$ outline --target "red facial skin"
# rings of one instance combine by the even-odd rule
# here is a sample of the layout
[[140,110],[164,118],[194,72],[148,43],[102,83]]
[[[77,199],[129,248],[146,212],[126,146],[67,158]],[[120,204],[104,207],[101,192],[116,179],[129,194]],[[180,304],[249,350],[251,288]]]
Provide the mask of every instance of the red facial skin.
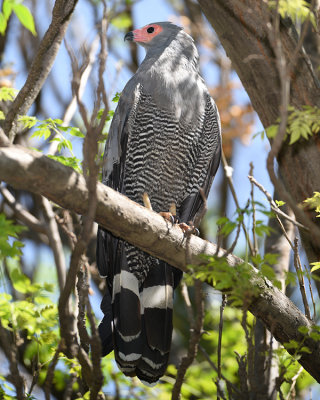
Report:
[[[149,24],[140,29],[137,29],[133,31],[134,39],[135,42],[147,43],[151,41],[154,37],[160,33],[163,29],[160,25],[153,24]],[[151,33],[149,33],[148,34],[147,29],[151,27],[155,28],[153,29],[155,30]]]

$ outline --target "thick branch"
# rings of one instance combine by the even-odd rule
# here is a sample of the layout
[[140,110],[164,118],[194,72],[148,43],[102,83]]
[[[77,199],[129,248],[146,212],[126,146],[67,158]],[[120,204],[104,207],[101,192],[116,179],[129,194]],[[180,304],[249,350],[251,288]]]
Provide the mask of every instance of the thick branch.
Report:
[[[194,264],[203,264],[202,254],[215,255],[217,250],[216,246],[193,235],[187,242],[179,226],[173,226],[157,214],[135,203],[124,196],[101,184],[97,184],[97,206],[95,220],[107,229],[136,246],[182,270],[187,272],[187,258]],[[0,148],[0,179],[5,181],[17,189],[25,189],[42,195],[63,207],[84,215],[88,209],[88,192],[84,177],[73,170],[37,152],[25,149],[19,146]],[[298,331],[299,326],[313,327],[311,323],[289,299],[269,282],[258,274],[256,269],[252,267],[248,284],[252,286],[252,293],[256,293],[259,287],[258,294],[247,299],[248,308],[256,317],[260,318],[278,341],[284,344],[290,340],[302,341],[302,336]],[[303,353],[299,361],[310,374],[320,382],[320,345],[308,336],[304,338],[303,344],[310,348],[311,354]],[[243,261],[239,258],[230,254],[226,257],[229,264],[232,268]],[[224,251],[220,250],[219,255],[223,255]]]
[[27,79],[23,87],[20,91],[7,114],[4,124],[4,129],[12,142],[15,135],[17,119],[18,115],[22,115],[26,114],[38,95],[50,71],[59,48],[67,28],[69,20],[73,12],[78,0],[56,0],[52,14],[52,21],[40,44],[39,48],[31,66]]

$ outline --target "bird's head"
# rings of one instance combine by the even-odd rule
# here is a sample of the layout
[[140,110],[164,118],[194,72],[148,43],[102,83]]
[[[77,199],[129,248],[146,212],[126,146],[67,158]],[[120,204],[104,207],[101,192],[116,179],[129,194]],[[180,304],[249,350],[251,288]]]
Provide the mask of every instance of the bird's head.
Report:
[[124,40],[133,41],[143,46],[148,50],[149,48],[164,47],[168,45],[177,35],[182,29],[182,28],[175,25],[169,22],[155,22],[147,25],[139,29],[137,29],[127,33],[124,38]]

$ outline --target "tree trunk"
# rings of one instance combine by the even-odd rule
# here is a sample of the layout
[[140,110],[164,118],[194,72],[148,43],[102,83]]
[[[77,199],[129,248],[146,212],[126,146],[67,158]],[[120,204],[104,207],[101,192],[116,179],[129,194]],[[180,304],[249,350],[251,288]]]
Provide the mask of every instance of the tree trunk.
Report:
[[[275,123],[279,115],[281,96],[280,80],[272,44],[269,39],[267,25],[270,21],[270,11],[266,1],[248,0],[243,1],[235,0],[198,0],[204,13],[215,30],[240,79],[250,98],[253,106],[265,128]],[[314,191],[319,191],[320,183],[320,139],[318,135],[306,140],[300,140],[291,146],[285,141],[278,156],[279,169],[286,188],[296,204],[302,203],[307,197],[311,197]],[[300,49],[297,55],[291,77],[291,85],[290,104],[296,108],[301,109],[303,105],[308,105],[320,107],[320,87],[308,56]],[[281,21],[279,35],[287,65],[297,48],[299,38],[292,23],[288,21]],[[320,253],[320,242],[314,238],[312,234],[301,231],[302,240],[309,262],[319,261]],[[314,218],[314,213],[310,212],[304,216],[311,219],[319,226],[320,220]]]

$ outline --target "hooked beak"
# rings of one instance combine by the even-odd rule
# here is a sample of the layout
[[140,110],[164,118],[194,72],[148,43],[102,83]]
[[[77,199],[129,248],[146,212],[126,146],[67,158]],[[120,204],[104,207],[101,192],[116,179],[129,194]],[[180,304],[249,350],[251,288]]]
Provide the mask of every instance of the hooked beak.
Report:
[[124,38],[124,41],[128,40],[129,41],[133,41],[134,39],[134,35],[132,31],[131,31],[127,33]]

